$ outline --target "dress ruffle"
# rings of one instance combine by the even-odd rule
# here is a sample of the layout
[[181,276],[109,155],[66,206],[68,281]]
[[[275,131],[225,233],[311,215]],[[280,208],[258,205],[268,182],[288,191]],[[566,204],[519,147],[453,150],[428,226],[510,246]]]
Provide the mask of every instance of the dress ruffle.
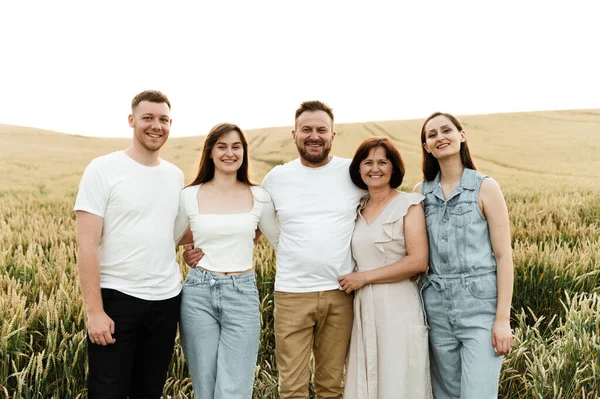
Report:
[[387,206],[393,208],[384,210],[387,214],[382,226],[382,230],[375,240],[374,243],[378,250],[385,253],[384,244],[399,239],[404,240],[403,227],[403,218],[407,213],[410,206],[419,204],[424,200],[424,196],[419,193],[407,193],[402,192]]

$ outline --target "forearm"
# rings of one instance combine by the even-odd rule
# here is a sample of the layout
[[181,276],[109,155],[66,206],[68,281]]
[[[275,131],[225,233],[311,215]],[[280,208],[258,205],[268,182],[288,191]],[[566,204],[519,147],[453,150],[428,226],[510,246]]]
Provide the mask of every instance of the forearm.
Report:
[[103,311],[103,306],[100,285],[100,268],[99,266],[97,252],[84,252],[80,250],[78,256],[78,270],[81,288],[87,313],[88,315],[98,313]]
[[389,265],[379,268],[362,272],[367,280],[367,284],[371,284],[392,283],[401,281],[409,278],[427,270],[428,257],[408,255],[399,261]]
[[507,254],[506,256],[501,256],[497,257],[497,274],[498,296],[497,303],[496,320],[509,321],[510,317],[513,289],[514,277],[514,271],[511,254]]

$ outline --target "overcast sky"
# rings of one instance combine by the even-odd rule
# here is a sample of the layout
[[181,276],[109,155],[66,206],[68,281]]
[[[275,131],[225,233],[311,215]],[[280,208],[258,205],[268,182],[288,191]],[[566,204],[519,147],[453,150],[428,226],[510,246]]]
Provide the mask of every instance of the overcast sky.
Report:
[[172,100],[173,136],[205,135],[213,125],[225,121],[236,123],[245,129],[293,124],[293,112],[302,100],[322,99],[334,107],[337,122],[423,118],[437,109],[458,114],[469,114],[556,109],[600,108],[600,8],[595,1],[366,1],[161,1],[6,1],[0,5],[0,42],[3,48],[0,63],[0,123],[29,126],[82,135],[127,137],[132,134],[127,122],[131,98],[139,91],[151,88],[163,91]]

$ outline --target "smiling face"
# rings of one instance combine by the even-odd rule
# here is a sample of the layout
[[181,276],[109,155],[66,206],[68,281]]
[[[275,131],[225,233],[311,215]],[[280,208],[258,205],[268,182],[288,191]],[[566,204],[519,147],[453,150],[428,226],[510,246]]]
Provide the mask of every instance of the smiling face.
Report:
[[463,130],[459,131],[449,118],[444,115],[438,115],[428,121],[423,129],[425,135],[423,145],[424,149],[438,160],[452,156],[460,156],[461,145],[466,139],[466,134]]
[[386,186],[390,186],[390,182],[393,171],[393,167],[392,163],[388,158],[385,148],[378,146],[370,149],[368,156],[361,162],[359,167],[360,175],[363,181],[369,189],[378,188]]
[[239,134],[236,130],[231,130],[218,138],[210,153],[210,156],[214,163],[215,167],[215,173],[235,174],[242,165],[244,158],[244,148]]
[[141,101],[136,107],[133,112],[128,118],[130,127],[134,129],[134,146],[136,143],[149,152],[157,152],[165,143],[169,135],[171,125],[170,112],[169,106],[165,102],[158,103],[147,101]]
[[295,125],[295,129],[292,134],[300,156],[302,163],[307,166],[316,167],[325,165],[329,160],[329,155],[335,135],[333,128],[333,122],[327,113],[323,111],[304,111],[296,120]]

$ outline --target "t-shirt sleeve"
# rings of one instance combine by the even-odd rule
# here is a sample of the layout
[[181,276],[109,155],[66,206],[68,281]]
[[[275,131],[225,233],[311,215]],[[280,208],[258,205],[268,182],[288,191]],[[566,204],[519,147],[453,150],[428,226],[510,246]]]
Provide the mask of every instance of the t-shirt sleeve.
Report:
[[84,211],[102,217],[104,217],[108,202],[110,191],[108,176],[102,172],[100,165],[96,162],[92,161],[86,168],[84,172],[79,185],[79,189],[74,207],[74,211]]
[[276,215],[273,203],[269,197],[269,201],[264,203],[259,222],[258,226],[261,231],[272,245],[274,249],[277,249],[280,232],[280,229],[276,219]]
[[180,193],[179,205],[178,214],[175,220],[174,231],[175,244],[177,245],[185,233],[189,225],[189,222],[186,208],[185,203],[186,194],[187,190],[183,189]]

